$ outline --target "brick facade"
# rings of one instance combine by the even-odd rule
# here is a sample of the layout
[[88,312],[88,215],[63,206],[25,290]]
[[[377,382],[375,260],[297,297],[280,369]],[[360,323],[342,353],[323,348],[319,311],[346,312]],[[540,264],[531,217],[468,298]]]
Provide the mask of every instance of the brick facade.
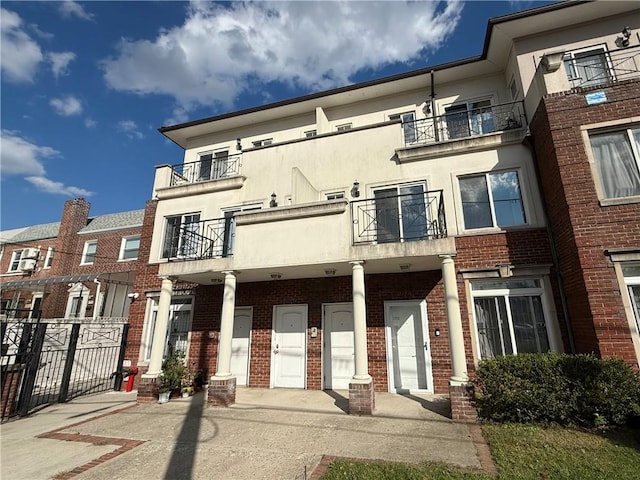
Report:
[[[635,117],[636,121],[640,115],[640,81],[630,80],[613,85],[595,87],[546,96],[541,102],[531,124],[534,140],[541,185],[557,250],[567,301],[569,316],[577,352],[621,357],[631,365],[638,365],[621,297],[621,287],[618,283],[611,260],[605,253],[609,250],[640,247],[640,204],[636,203],[602,206],[597,196],[595,182],[587,154],[590,145],[585,144],[581,127]],[[594,91],[603,91],[608,99],[604,103],[588,105],[584,95]]]

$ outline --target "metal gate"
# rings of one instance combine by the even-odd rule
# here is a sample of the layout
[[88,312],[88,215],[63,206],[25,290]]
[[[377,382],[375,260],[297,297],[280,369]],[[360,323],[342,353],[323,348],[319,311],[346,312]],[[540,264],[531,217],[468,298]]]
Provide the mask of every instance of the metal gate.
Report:
[[65,402],[78,396],[120,388],[122,366],[128,329],[126,318],[99,318],[97,319],[81,319],[81,323],[72,323],[68,320],[48,320],[10,319],[2,321],[2,355],[0,364],[2,369],[1,416],[3,421],[15,415],[23,416],[42,406],[58,402]]

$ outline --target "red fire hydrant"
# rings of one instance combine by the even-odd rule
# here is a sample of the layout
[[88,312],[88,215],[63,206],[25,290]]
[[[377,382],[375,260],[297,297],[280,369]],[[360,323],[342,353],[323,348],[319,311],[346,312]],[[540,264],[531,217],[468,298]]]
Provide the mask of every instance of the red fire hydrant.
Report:
[[137,367],[133,367],[129,372],[127,381],[126,392],[130,392],[133,390],[134,382],[134,378],[138,373],[138,369]]

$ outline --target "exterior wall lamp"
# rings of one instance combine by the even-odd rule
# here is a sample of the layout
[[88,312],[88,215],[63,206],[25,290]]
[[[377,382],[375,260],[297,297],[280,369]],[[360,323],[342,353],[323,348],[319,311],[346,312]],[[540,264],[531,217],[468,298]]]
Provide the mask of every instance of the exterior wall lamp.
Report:
[[630,40],[631,32],[629,27],[625,26],[622,31],[621,33],[623,38],[622,38],[621,42],[622,46],[626,48],[630,45]]
[[357,179],[356,179],[353,184],[352,189],[351,187],[350,193],[353,198],[357,198],[360,196],[359,185],[360,185]]
[[277,200],[277,196],[275,192],[271,194],[271,198],[269,206],[272,208],[278,206]]
[[238,151],[242,151],[242,147],[241,140],[240,138],[237,138],[236,149]]

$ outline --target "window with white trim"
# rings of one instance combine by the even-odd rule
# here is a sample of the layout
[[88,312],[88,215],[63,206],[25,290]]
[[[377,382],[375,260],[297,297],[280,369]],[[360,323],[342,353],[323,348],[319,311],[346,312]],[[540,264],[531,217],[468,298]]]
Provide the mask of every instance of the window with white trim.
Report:
[[324,194],[326,200],[332,200],[345,198],[345,192],[343,191],[339,191],[335,192],[329,192]]
[[11,260],[9,264],[8,272],[14,272],[19,270],[20,262],[22,255],[24,251],[23,249],[13,250]]
[[89,241],[85,242],[82,255],[81,265],[93,264],[95,260],[97,247],[97,240],[92,240],[94,241]]
[[314,130],[305,131],[304,134],[305,138],[311,138],[317,136],[317,130],[314,129]]
[[43,268],[47,269],[51,267],[53,262],[54,254],[54,248],[52,247],[48,247],[47,253],[45,257]]
[[636,325],[637,331],[640,332],[640,263],[622,263],[622,271],[624,278],[625,286],[627,287],[630,299],[632,309]]
[[418,183],[395,185],[374,189],[375,215],[375,220],[372,224],[376,230],[375,236],[377,243],[383,243],[420,240],[428,237],[430,230],[429,212],[427,207],[426,188],[425,182],[416,182]]
[[471,282],[472,303],[477,345],[480,359],[519,353],[541,353],[551,350],[550,341],[549,320],[545,312],[543,298],[543,290],[540,279],[511,279]]
[[613,80],[613,74],[607,51],[605,46],[595,46],[572,51],[566,53],[563,59],[567,77],[574,86],[590,86],[603,84]]
[[192,257],[197,254],[199,242],[200,218],[200,213],[190,213],[186,214],[166,217],[166,226],[162,254],[162,258],[177,258]]
[[405,145],[412,144],[417,141],[417,133],[415,119],[415,112],[406,112],[399,114],[394,114],[389,116],[389,120],[401,120],[402,127],[404,140]]
[[[187,354],[188,344],[188,335],[191,330],[192,318],[191,314],[192,308],[192,297],[172,297],[169,312],[169,320],[167,328],[165,348],[163,355],[165,357],[175,351],[180,351]],[[150,361],[151,351],[157,318],[159,301],[157,297],[151,298],[151,307],[148,313],[147,324],[144,339],[142,343],[142,359],[145,361]]]
[[515,75],[512,75],[511,79],[508,86],[509,92],[512,100],[514,101],[518,99],[519,95],[519,89]]
[[120,260],[133,260],[137,259],[140,243],[140,236],[123,237],[122,239],[119,257]]
[[463,103],[451,105],[445,108],[445,113],[444,120],[446,125],[447,137],[451,139],[462,138],[494,132],[496,129],[494,115],[490,99],[474,100]]
[[511,171],[491,172],[475,175],[459,177],[459,182],[464,222],[465,229],[472,229],[496,227],[502,227],[526,224],[526,220],[518,171],[512,169]]
[[199,166],[198,175],[198,181],[217,180],[215,179],[226,178],[235,172],[235,167],[231,165],[231,161],[229,155],[229,150],[227,149],[213,152],[212,151],[200,153],[198,165]]
[[640,126],[633,126],[626,129],[599,133],[589,133],[589,140],[599,182],[605,198],[620,198],[640,195]]
[[345,124],[338,125],[337,124],[336,129],[338,132],[342,132],[346,131],[351,130],[352,126],[352,124],[351,123],[347,123]]
[[267,139],[263,139],[255,141],[252,142],[254,148],[255,147],[261,147],[265,146],[272,145],[273,141],[272,137]]

